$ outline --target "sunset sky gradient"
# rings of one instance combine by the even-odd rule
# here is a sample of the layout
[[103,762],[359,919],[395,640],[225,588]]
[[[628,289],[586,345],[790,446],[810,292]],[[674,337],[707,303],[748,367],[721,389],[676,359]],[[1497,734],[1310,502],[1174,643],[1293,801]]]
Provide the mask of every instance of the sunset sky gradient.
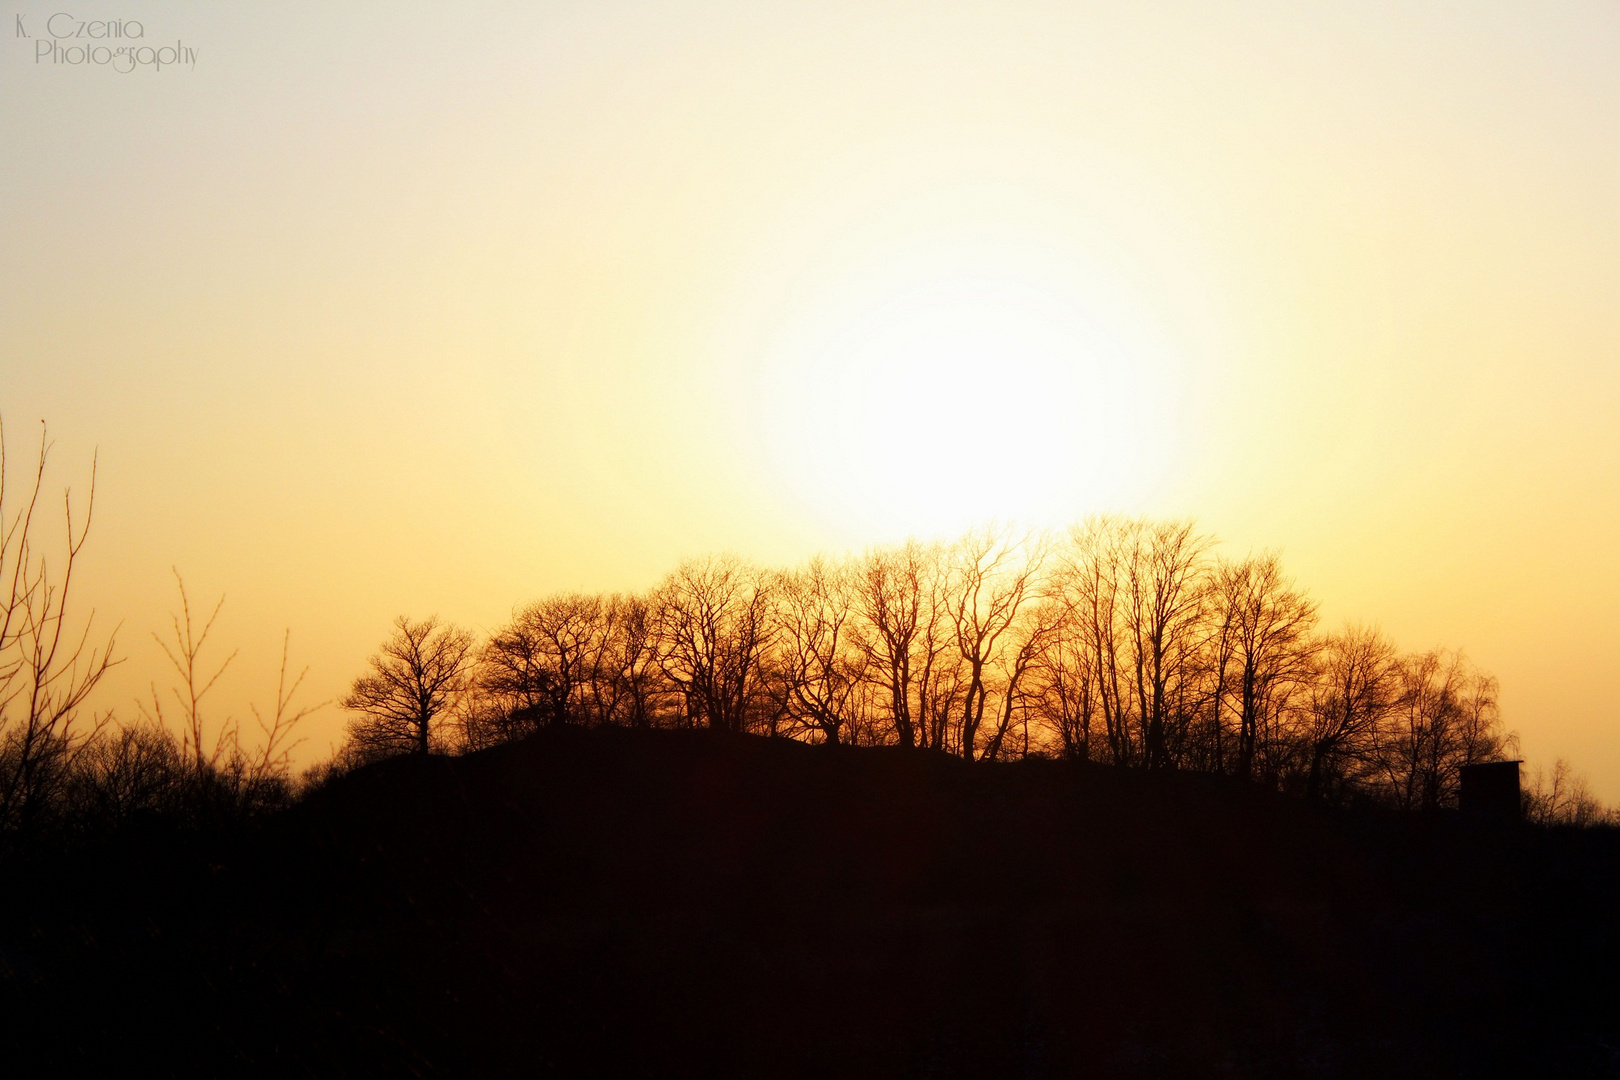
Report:
[[[1106,510],[1195,517],[1233,553],[1274,547],[1323,606],[1325,625],[1375,621],[1404,648],[1458,647],[1501,679],[1504,717],[1533,765],[1568,756],[1607,802],[1620,799],[1620,4],[656,4],[54,3],[0,4],[0,408],[15,464],[49,421],[55,484],[82,490],[99,449],[100,489],[83,590],[128,657],[102,695],[123,716],[156,676],[176,566],[197,598],[228,597],[217,633],[240,654],[217,694],[221,713],[269,701],[284,626],[315,700],[340,696],[397,614],[437,614],[485,630],[547,591],[642,589],[687,555],[728,549],[772,565],[999,517],[1053,526]],[[127,72],[36,61],[36,41],[57,12],[141,22],[147,43],[194,47],[196,66]],[[311,721],[305,758],[326,752],[344,720],[334,705]]]

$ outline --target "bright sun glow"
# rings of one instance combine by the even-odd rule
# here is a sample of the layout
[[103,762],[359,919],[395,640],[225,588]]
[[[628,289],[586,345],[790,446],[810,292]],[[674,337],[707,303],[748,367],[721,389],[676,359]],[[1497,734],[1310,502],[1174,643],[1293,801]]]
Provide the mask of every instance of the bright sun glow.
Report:
[[823,301],[772,356],[766,372],[767,414],[777,419],[768,434],[777,476],[815,512],[863,534],[935,534],[993,518],[1052,525],[1141,499],[1157,477],[1169,453],[1176,392],[1160,347],[1128,337],[1119,312],[1076,295],[1071,275],[1049,274],[1046,282],[1032,281],[1029,273],[954,271],[948,266],[911,267],[910,281],[890,279],[874,292],[870,274],[845,294],[864,288],[864,302]]

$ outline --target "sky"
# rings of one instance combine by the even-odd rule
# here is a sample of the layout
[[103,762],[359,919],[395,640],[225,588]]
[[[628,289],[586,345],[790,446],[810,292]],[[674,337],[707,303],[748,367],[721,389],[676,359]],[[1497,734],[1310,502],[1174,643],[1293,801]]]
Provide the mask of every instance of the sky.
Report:
[[[99,699],[123,718],[164,679],[155,641],[176,605],[175,569],[200,606],[226,597],[213,640],[234,660],[211,700],[219,719],[270,702],[284,629],[309,703],[339,698],[398,614],[435,614],[485,631],[547,592],[645,589],[685,556],[726,549],[774,566],[996,518],[1056,526],[1102,510],[1195,518],[1233,554],[1273,548],[1321,604],[1325,625],[1375,622],[1406,649],[1459,648],[1501,680],[1504,718],[1533,766],[1568,757],[1606,801],[1620,801],[1620,574],[1615,563],[1620,496],[1620,4],[576,3],[3,3],[0,11],[0,408],[14,465],[49,422],[53,485],[84,494],[97,457],[96,515],[79,593],[126,657]],[[329,704],[306,724],[306,761],[330,750],[344,716]]]

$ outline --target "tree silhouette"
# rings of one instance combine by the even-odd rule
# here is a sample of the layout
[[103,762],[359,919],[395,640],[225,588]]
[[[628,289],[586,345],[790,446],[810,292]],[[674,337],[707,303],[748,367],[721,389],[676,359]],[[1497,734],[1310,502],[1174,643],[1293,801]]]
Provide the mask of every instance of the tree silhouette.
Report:
[[353,744],[371,757],[400,753],[428,754],[434,745],[438,722],[461,698],[468,688],[473,656],[473,635],[453,625],[441,625],[435,616],[417,622],[401,615],[395,622],[395,632],[370,660],[371,672],[357,679],[341,705],[359,715],[348,728]]
[[[434,717],[467,685],[476,692],[462,711],[461,746],[474,749],[516,739],[553,724],[700,727],[798,737],[820,742],[943,750],[972,760],[1061,755],[1131,768],[1200,770],[1234,775],[1270,787],[1333,800],[1367,796],[1394,806],[1435,807],[1454,803],[1459,767],[1499,756],[1513,738],[1501,729],[1494,681],[1447,652],[1404,656],[1373,630],[1317,633],[1317,606],[1272,552],[1222,559],[1192,522],[1104,515],[1080,523],[1059,540],[994,527],[974,529],[953,543],[911,541],[843,559],[818,556],[795,568],[772,572],[727,555],[687,560],[646,595],[556,594],[516,609],[511,624],[493,633],[471,665],[449,663]],[[346,704],[367,717],[353,745],[362,756],[423,746],[422,682],[427,681],[429,624],[396,633],[389,676],[368,674]]]
[[[1020,675],[1025,665],[1006,656],[1027,605],[1036,598],[1047,545],[1043,537],[1016,537],[1007,529],[987,528],[972,531],[950,550],[946,615],[961,663],[964,682],[959,708],[958,753],[972,761],[980,750],[978,743],[990,697],[997,691],[1010,697],[1016,688],[1003,668],[1009,664]],[[989,736],[989,756],[994,757],[1004,731],[1000,726]]]
[[658,589],[655,599],[655,617],[663,671],[684,696],[686,721],[716,730],[737,732],[746,730],[762,689],[764,659],[772,635],[772,584],[760,570],[734,557],[720,556],[684,562]]
[[823,742],[838,745],[857,724],[863,690],[867,688],[865,654],[850,645],[856,618],[854,593],[849,572],[822,559],[813,559],[804,569],[780,575],[777,585],[778,684],[783,692],[782,710],[805,730],[816,733]]
[[[1236,759],[1229,768],[1240,776],[1253,776],[1267,746],[1278,743],[1278,726],[1299,690],[1310,683],[1317,606],[1284,575],[1277,555],[1270,553],[1233,562],[1221,560],[1212,576],[1211,589],[1218,631],[1215,636],[1214,735],[1216,743],[1215,768],[1226,770],[1222,741],[1224,712],[1230,711],[1236,719]],[[1278,763],[1272,762],[1266,771],[1275,776]]]
[[81,714],[86,700],[112,665],[113,635],[100,642],[92,641],[93,611],[76,634],[71,628],[70,599],[79,557],[87,539],[94,508],[96,467],[93,460],[82,520],[77,520],[70,489],[63,495],[64,531],[61,555],[52,561],[36,545],[35,529],[51,443],[43,426],[31,481],[20,500],[13,500],[8,486],[4,431],[0,424],[0,830],[30,831],[46,814],[66,785],[77,758],[111,718],[92,716],[87,724]]
[[1398,654],[1393,644],[1372,628],[1352,626],[1323,640],[1317,652],[1308,708],[1304,713],[1302,731],[1306,761],[1305,793],[1312,797],[1329,796],[1372,767],[1372,756],[1380,729],[1394,709],[1399,695]]
[[1181,764],[1192,732],[1193,706],[1208,689],[1198,683],[1207,666],[1207,644],[1210,638],[1207,551],[1213,542],[1187,521],[1166,522],[1105,516],[1092,519],[1071,531],[1055,590],[1067,609],[1067,626],[1085,642],[1098,685],[1096,699],[1104,720],[1113,763],[1167,769]]
[[940,629],[940,551],[912,540],[899,548],[870,550],[858,565],[853,582],[860,618],[855,627],[854,645],[865,656],[867,678],[880,684],[894,738],[902,747],[930,746],[930,695],[936,684],[936,664],[943,650]]
[[[290,630],[284,632],[274,709],[267,714],[250,705],[260,734],[255,737],[229,715],[215,724],[204,713],[204,700],[238,654],[235,649],[218,664],[202,657],[225,601],[222,595],[205,621],[194,618],[183,579],[177,568],[174,572],[182,610],[172,614],[170,638],[152,634],[179,681],[170,686],[170,697],[177,708],[176,785],[193,814],[248,813],[284,803],[292,791],[289,779],[292,752],[302,740],[294,737],[303,719],[326,703],[295,707],[294,702],[308,668],[289,679]],[[172,728],[156,684],[152,684],[150,701],[136,703],[144,722],[131,737],[127,730],[119,736],[113,762],[148,763],[158,760],[149,746],[153,734],[168,734]],[[117,769],[107,774],[109,783],[118,781]],[[109,760],[103,751],[97,759]]]
[[1500,758],[1516,739],[1501,733],[1498,720],[1496,680],[1476,669],[1462,654],[1435,650],[1405,658],[1398,668],[1399,695],[1391,720],[1379,733],[1377,751],[1379,763],[1395,805],[1406,810],[1431,810],[1454,803],[1460,767]]

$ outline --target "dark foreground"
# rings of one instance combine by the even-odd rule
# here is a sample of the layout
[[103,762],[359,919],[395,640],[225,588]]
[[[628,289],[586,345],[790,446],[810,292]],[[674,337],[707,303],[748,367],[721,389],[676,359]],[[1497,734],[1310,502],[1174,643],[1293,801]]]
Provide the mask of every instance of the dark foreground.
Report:
[[155,827],[6,867],[0,923],[0,1018],[8,1074],[782,1077],[1620,1076],[1620,836],[1321,811],[1211,778],[1133,774],[1040,762],[987,766],[892,750],[842,750],[694,733],[565,730],[461,759],[397,760],[354,774],[248,835],[183,836]]

